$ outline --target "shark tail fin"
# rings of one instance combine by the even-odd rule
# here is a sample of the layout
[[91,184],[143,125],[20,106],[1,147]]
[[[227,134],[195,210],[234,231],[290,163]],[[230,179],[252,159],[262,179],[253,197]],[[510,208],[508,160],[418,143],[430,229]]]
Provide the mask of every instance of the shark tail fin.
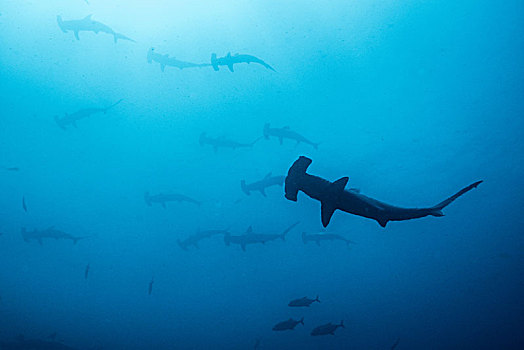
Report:
[[462,189],[455,194],[434,206],[430,208],[429,209],[429,214],[433,216],[439,217],[444,216],[442,209],[449,205],[450,204],[459,197],[471,190],[475,188],[481,183],[484,181],[480,180]]
[[136,41],[122,34],[118,33],[113,33],[114,39],[114,43],[116,44],[118,39],[131,41],[132,42],[136,43]]
[[307,244],[307,236],[306,232],[302,232],[302,240],[304,244]]
[[118,101],[111,105],[105,108],[103,113],[105,114],[109,109],[111,109],[123,101],[123,99],[119,99]]
[[290,168],[287,175],[285,179],[285,196],[288,200],[297,201],[298,190],[300,190],[299,185],[299,181],[300,177],[306,173],[307,169],[312,162],[311,159],[304,156],[300,156],[298,160],[296,160]]
[[246,195],[250,195],[250,192],[247,187],[246,184],[245,180],[241,180],[241,188],[242,190]]
[[295,223],[290,226],[285,230],[283,232],[281,235],[282,240],[286,241],[285,240],[285,237],[293,228],[297,226],[300,222],[299,221]]
[[57,21],[58,25],[60,28],[64,33],[68,33],[67,32],[63,26],[63,21],[61,16],[59,15],[57,15]]
[[148,206],[152,206],[151,199],[149,193],[150,192],[145,192],[144,197],[144,199],[146,203]]
[[58,115],[55,115],[54,118],[55,123],[63,130],[67,130],[66,129]]
[[304,324],[304,317],[303,317],[299,320],[299,324],[300,322],[303,326]]
[[339,326],[340,327],[345,328],[343,321],[342,319]]
[[211,64],[214,70],[215,71],[219,71],[218,61],[216,53],[212,53],[211,58]]
[[319,301],[319,296],[318,294],[314,300],[316,302],[321,303],[320,299]]
[[264,124],[263,135],[265,139],[269,139],[269,135],[270,123],[266,123]]

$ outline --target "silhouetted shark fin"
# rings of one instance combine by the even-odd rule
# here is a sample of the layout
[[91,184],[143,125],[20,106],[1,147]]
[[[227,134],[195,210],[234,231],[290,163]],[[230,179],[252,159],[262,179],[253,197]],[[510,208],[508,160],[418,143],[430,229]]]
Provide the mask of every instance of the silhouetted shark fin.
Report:
[[347,177],[342,177],[331,184],[330,188],[330,192],[335,193],[339,193],[343,192],[346,185],[349,180],[349,178]]
[[280,145],[283,145],[283,137],[279,137],[279,141]]
[[160,66],[162,72],[166,71],[165,70],[166,65],[163,63],[161,63]]
[[228,66],[229,70],[232,72],[234,72],[233,63],[229,63]]
[[246,184],[245,180],[241,180],[241,189],[246,195],[250,195],[250,192],[247,187]]
[[266,192],[265,194],[265,190],[266,189],[262,188],[258,190],[260,191],[259,192],[265,197],[267,197]]
[[330,202],[325,201],[321,202],[321,217],[322,223],[324,227],[327,227],[330,221],[332,216],[337,208],[336,207],[335,202]]
[[252,234],[253,232],[252,226],[249,226],[245,233],[248,234]]
[[376,219],[380,226],[382,227],[386,227],[387,224],[389,220],[384,218],[378,218],[380,219]]
[[75,30],[74,33],[76,39],[79,40],[79,31],[77,30]]
[[481,183],[483,182],[482,180],[474,183],[462,189],[458,192],[452,196],[443,201],[436,205],[430,208],[430,215],[437,216],[442,216],[444,215],[441,210],[448,205],[453,202],[453,201],[467,192],[475,188]]

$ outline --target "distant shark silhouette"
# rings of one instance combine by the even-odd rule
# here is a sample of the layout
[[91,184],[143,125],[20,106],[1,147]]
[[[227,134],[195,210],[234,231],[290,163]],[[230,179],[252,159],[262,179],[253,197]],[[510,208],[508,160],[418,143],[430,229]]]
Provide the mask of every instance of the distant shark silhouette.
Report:
[[76,129],[77,125],[77,121],[83,119],[87,118],[94,114],[101,113],[106,113],[110,109],[119,104],[123,99],[120,99],[115,103],[105,108],[88,108],[79,110],[71,114],[66,113],[64,117],[60,118],[55,114],[54,119],[57,124],[61,129],[66,130],[66,126],[73,125]]
[[186,202],[195,204],[199,206],[201,205],[201,202],[189,197],[182,194],[170,193],[172,194],[164,194],[150,195],[148,191],[144,195],[144,200],[148,206],[152,206],[152,203],[157,203],[161,204],[163,208],[166,208],[166,202]]
[[56,240],[61,239],[68,240],[72,240],[75,245],[79,240],[84,239],[89,237],[76,237],[62,231],[56,229],[52,226],[46,229],[42,230],[35,229],[32,231],[28,231],[24,228],[21,229],[21,233],[24,241],[28,242],[31,240],[36,240],[41,246],[43,243],[43,238],[53,238]]
[[113,35],[115,44],[118,39],[131,41],[135,42],[134,40],[122,34],[116,32],[108,26],[100,22],[92,20],[92,16],[91,14],[79,20],[68,20],[64,21],[60,15],[57,16],[57,22],[61,30],[65,33],[69,31],[73,31],[76,39],[79,40],[79,31],[88,31],[93,32],[97,34],[101,32]]
[[296,141],[297,145],[302,142],[311,145],[317,150],[319,144],[313,142],[309,140],[303,136],[292,130],[291,130],[289,126],[286,126],[282,128],[272,128],[269,123],[264,124],[263,134],[265,139],[269,140],[271,136],[275,137],[279,139],[279,143],[282,145],[284,139],[290,139]]
[[384,228],[389,221],[401,221],[424,217],[429,215],[439,217],[444,216],[442,209],[464,194],[472,189],[477,187],[482,181],[478,181],[464,188],[452,196],[434,206],[426,208],[403,208],[390,205],[369,197],[365,196],[354,190],[344,190],[349,178],[345,177],[333,182],[306,173],[307,169],[312,162],[308,157],[300,156],[289,169],[285,182],[285,197],[292,201],[297,201],[297,197],[298,191],[302,191],[308,196],[321,202],[321,215],[322,223],[325,228],[328,225],[333,214],[338,209],[356,215],[374,219]]
[[320,245],[320,241],[332,241],[339,240],[345,242],[348,246],[350,243],[354,244],[354,242],[338,234],[328,233],[317,233],[307,234],[306,232],[302,232],[302,239],[304,243],[305,244],[310,241],[314,241],[318,245]]
[[250,143],[240,143],[235,141],[229,140],[222,138],[216,138],[208,137],[206,132],[200,134],[199,143],[201,146],[205,145],[209,145],[213,147],[216,154],[219,148],[229,148],[233,149],[242,148],[248,148],[252,147],[256,142],[260,140],[260,137],[254,141]]
[[241,189],[246,195],[250,195],[250,191],[259,191],[265,198],[266,196],[265,189],[272,186],[283,186],[284,181],[285,177],[283,176],[272,176],[272,173],[270,172],[261,180],[254,182],[250,184],[246,184],[245,180],[241,180]]
[[182,249],[187,251],[189,246],[194,246],[195,248],[199,248],[198,244],[201,240],[205,239],[210,238],[217,235],[224,235],[229,234],[229,230],[208,230],[200,231],[200,230],[194,235],[190,236],[183,240],[177,240],[178,245],[182,248]]
[[265,244],[266,242],[273,241],[279,239],[285,240],[285,236],[296,226],[300,223],[296,222],[285,230],[282,234],[257,234],[253,233],[252,226],[249,226],[245,234],[237,236],[230,235],[228,231],[224,237],[224,241],[227,246],[231,245],[232,243],[240,245],[243,251],[246,251],[246,246],[250,244],[258,244],[256,243]]
[[275,71],[275,69],[266,63],[262,60],[254,56],[250,55],[240,54],[236,54],[232,56],[230,52],[224,57],[217,57],[217,53],[213,53],[211,57],[211,65],[215,71],[219,71],[219,66],[227,66],[231,72],[234,72],[234,64],[243,63],[256,63],[261,65],[270,70]]
[[181,70],[185,68],[195,68],[208,67],[212,64],[204,63],[200,64],[183,61],[178,60],[173,57],[169,57],[168,53],[163,55],[156,53],[154,48],[151,48],[147,54],[147,63],[151,63],[154,61],[159,63],[162,72],[164,72],[166,66],[170,66],[178,68]]

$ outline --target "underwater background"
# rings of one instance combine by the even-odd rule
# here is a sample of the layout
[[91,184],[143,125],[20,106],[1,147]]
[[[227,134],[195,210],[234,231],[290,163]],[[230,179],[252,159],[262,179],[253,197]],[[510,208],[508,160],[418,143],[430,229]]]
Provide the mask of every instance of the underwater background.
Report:
[[[524,2],[519,0],[301,1],[204,1],[0,0],[0,317],[0,345],[7,349],[63,349],[62,344],[79,349],[524,349],[524,178],[524,78]],[[269,174],[284,176],[300,154],[314,160],[308,172],[332,181],[349,175],[348,186],[387,203],[409,207],[432,206],[477,179],[485,182],[444,209],[445,216],[389,223],[385,229],[372,220],[338,211],[326,230],[321,227],[319,203],[300,193],[297,203],[285,199],[280,186],[245,195],[239,181],[254,183]],[[212,52],[223,58],[228,52],[255,55],[276,70],[254,63],[236,63],[232,73],[225,65],[216,71],[210,66],[181,69],[146,61],[149,49],[183,61],[209,64]],[[250,226],[256,233],[279,234],[298,221],[285,238],[242,248],[216,235],[184,250],[176,243],[203,230],[227,230],[233,235],[243,235]],[[135,41],[117,40],[104,32],[63,33],[56,18],[79,20],[89,15]],[[277,128],[288,127],[318,144],[318,150],[308,144],[262,137],[265,123]],[[76,243],[66,239],[24,240],[21,232],[53,228],[83,239]],[[54,119],[87,108],[105,108],[122,99],[118,105],[62,128]],[[202,203],[176,202],[147,205],[143,194],[179,193]],[[336,241],[303,244],[301,233],[325,232],[341,235],[355,244]],[[254,144],[250,147],[227,149],[198,144],[202,133],[214,138]],[[331,335],[314,337],[309,334],[314,327],[343,320],[345,326]],[[282,320],[303,318],[293,331],[275,332],[271,328]],[[318,295],[321,302],[302,308],[288,307],[290,300]],[[31,348],[29,339],[43,340]]]

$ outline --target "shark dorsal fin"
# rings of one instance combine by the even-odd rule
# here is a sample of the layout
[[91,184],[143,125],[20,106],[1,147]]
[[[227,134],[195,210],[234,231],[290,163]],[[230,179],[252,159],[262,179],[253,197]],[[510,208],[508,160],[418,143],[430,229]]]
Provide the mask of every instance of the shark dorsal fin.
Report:
[[253,232],[252,226],[249,226],[247,230],[246,229],[246,234],[252,234]]
[[92,20],[92,14],[91,14],[87,15],[87,16],[82,19],[84,20]]
[[228,52],[227,56],[228,58],[231,57],[231,52]]
[[270,176],[271,178],[272,172],[267,173],[269,174],[265,174],[267,175],[263,178],[265,179],[269,178]]

